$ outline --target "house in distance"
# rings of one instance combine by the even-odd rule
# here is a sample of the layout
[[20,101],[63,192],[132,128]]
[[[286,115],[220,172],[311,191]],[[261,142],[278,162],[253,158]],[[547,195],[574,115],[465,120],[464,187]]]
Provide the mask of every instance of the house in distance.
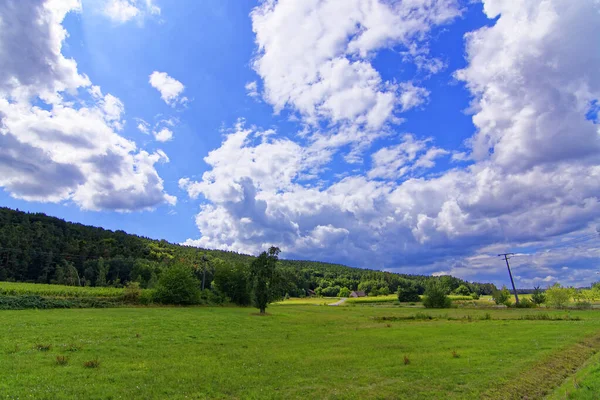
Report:
[[352,291],[350,295],[350,297],[355,298],[362,297],[366,297],[366,295],[364,291]]

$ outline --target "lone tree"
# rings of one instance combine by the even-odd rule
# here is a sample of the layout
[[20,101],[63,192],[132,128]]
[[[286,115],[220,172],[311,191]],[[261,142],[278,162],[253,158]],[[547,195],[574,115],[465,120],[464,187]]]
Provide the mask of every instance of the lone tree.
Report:
[[277,288],[277,273],[276,268],[280,249],[276,247],[271,247],[267,252],[263,252],[251,263],[251,284],[254,302],[256,307],[260,310],[260,314],[264,315],[268,304],[278,297]]

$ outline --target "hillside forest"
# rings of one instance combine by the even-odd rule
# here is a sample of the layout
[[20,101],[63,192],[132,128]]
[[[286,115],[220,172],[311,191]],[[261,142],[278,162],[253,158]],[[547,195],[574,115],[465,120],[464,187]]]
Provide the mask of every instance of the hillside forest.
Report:
[[[69,222],[40,213],[27,213],[7,208],[0,208],[0,281],[60,284],[75,286],[122,287],[131,282],[138,282],[141,288],[153,288],[163,273],[174,266],[189,268],[193,271],[208,297],[241,305],[249,305],[251,301],[251,292],[248,284],[253,256],[226,251],[202,249],[174,244],[161,240],[156,240],[116,231]],[[490,294],[496,289],[493,284],[469,282],[450,276],[433,276],[399,274],[368,269],[361,269],[323,262],[279,259],[277,267],[276,291],[280,297],[329,296],[344,296],[355,290],[363,291],[370,296],[385,295],[397,292],[399,288],[408,287],[422,294],[430,281],[438,280],[450,293],[465,294]]]

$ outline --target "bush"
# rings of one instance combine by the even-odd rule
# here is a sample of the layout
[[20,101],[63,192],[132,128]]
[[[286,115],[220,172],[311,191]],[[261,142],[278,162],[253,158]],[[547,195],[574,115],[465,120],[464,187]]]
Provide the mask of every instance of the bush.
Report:
[[520,299],[518,304],[515,304],[515,307],[518,308],[534,308],[538,305],[531,300],[524,298],[522,299]]
[[465,284],[461,285],[457,288],[454,290],[454,294],[462,296],[469,296],[471,293],[469,289]]
[[155,290],[154,295],[154,300],[159,303],[166,304],[185,305],[198,304],[200,296],[199,282],[195,277],[191,269],[181,265],[176,265],[167,269],[162,273]]
[[531,301],[537,305],[540,305],[546,302],[546,296],[544,292],[537,286],[538,287],[535,287],[531,297]]
[[424,294],[425,295],[423,303],[426,308],[447,308],[451,307],[451,301],[447,294],[447,288],[440,282],[436,280],[429,283],[426,290]]
[[498,290],[498,289],[494,290],[492,294],[492,299],[494,300],[495,304],[499,305],[503,304],[508,306],[510,302],[510,293],[506,287],[507,286],[502,286],[502,289]]
[[475,292],[471,294],[471,298],[474,300],[479,300],[480,298],[480,294],[476,292]]
[[129,282],[124,290],[123,299],[123,301],[130,303],[137,303],[141,295],[142,291],[141,291],[139,282]]
[[349,289],[346,287],[342,287],[339,292],[338,295],[338,297],[349,297],[351,293],[350,289]]
[[578,309],[583,310],[587,310],[592,309],[592,303],[585,301],[580,301],[575,303],[575,308]]
[[139,303],[143,305],[148,305],[152,303],[155,295],[153,289],[149,289],[142,291],[142,292],[139,298]]
[[419,295],[417,286],[411,282],[410,282],[398,287],[398,300],[401,302],[419,302],[421,299]]
[[546,299],[548,304],[553,307],[559,308],[563,308],[567,305],[570,300],[572,296],[572,289],[562,287],[560,284],[556,283],[556,284],[546,290]]

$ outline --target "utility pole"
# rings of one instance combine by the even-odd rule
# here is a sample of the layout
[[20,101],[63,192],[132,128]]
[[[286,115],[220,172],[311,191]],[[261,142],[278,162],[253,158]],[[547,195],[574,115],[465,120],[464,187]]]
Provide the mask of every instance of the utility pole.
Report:
[[514,253],[504,253],[502,254],[498,254],[498,256],[504,257],[508,270],[515,298],[517,306],[519,304],[519,300],[516,288],[514,282],[510,267],[508,260]]

